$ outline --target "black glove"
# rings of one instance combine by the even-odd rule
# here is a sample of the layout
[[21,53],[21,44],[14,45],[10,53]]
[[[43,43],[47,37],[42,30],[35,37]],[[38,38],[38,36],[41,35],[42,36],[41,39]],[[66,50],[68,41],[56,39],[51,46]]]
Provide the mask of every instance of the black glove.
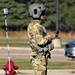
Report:
[[55,32],[56,36],[57,38],[59,34],[59,31],[57,31]]
[[46,57],[50,59],[51,59],[51,53],[48,51],[46,51],[45,54]]
[[59,34],[59,31],[54,32],[57,34]]

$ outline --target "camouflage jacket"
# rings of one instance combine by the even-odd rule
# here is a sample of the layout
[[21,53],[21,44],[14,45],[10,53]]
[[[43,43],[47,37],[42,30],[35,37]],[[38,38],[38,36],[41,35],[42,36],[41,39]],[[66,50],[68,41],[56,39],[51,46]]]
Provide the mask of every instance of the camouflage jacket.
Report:
[[[28,36],[30,43],[34,48],[31,47],[33,52],[37,51],[33,49],[36,49],[37,48],[37,44],[40,45],[46,44],[49,40],[50,41],[55,38],[56,35],[55,34],[49,35],[48,36],[46,30],[41,24],[40,26],[40,21],[38,20],[36,20],[32,22],[28,25]],[[35,55],[35,53],[32,53],[32,55]]]

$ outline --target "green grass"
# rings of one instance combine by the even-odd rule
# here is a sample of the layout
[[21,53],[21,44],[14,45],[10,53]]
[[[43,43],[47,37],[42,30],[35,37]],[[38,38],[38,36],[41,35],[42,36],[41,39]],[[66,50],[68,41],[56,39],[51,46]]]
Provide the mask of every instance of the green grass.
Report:
[[49,62],[48,65],[48,69],[75,69],[75,68],[74,65],[75,67],[75,62]]
[[[75,62],[55,62],[49,61],[48,64],[48,69],[52,69],[50,70],[57,69],[75,69],[74,65],[75,67]],[[15,65],[19,66],[19,69],[26,70],[32,70],[32,66],[29,60],[13,60],[15,64]],[[5,63],[8,61],[6,60],[2,60],[1,58],[0,63],[0,69],[2,69],[2,66],[6,64]]]
[[[9,46],[12,47],[29,47],[29,44],[23,43],[9,43]],[[6,47],[8,45],[5,43],[0,43],[1,48],[2,47]]]
[[[10,43],[17,43],[28,42],[28,39],[8,39]],[[0,39],[0,43],[6,43],[6,39]]]
[[[30,41],[27,39],[9,39],[8,38],[9,42],[15,43],[19,43],[20,42],[21,43]],[[62,42],[67,42],[73,40],[75,40],[75,39],[62,39]],[[0,43],[6,43],[6,39],[0,39]]]
[[[30,41],[27,39],[9,39],[9,43],[10,47],[29,47],[29,44],[26,44]],[[0,39],[0,46],[7,46],[6,43],[6,39]],[[73,39],[62,39],[62,42],[67,42],[71,40],[75,40]],[[65,44],[64,45],[63,43],[61,48],[64,48]]]
[[62,39],[62,42],[68,42],[72,40],[75,40],[75,39],[71,38],[72,39]]
[[[9,43],[10,47],[29,47],[29,45],[28,43],[27,45],[28,39],[9,39]],[[5,46],[6,47],[7,46],[6,39],[0,39],[0,46],[4,47]]]
[[[19,68],[20,69],[28,70],[33,68],[32,67],[29,60],[13,60],[15,65],[17,65]],[[1,59],[0,62],[0,70],[4,64],[5,65],[8,60],[4,59],[6,60]]]

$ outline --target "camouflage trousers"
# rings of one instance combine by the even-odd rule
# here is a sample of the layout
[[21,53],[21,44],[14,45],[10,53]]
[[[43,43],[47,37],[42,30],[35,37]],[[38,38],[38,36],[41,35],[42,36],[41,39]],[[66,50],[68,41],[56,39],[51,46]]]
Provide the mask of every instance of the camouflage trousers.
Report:
[[43,55],[40,54],[35,57],[33,57],[32,62],[32,66],[34,74],[35,75],[47,75],[47,58]]

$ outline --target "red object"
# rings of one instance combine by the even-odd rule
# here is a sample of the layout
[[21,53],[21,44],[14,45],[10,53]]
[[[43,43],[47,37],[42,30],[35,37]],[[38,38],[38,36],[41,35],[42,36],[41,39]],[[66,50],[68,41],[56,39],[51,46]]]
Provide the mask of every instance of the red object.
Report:
[[[16,73],[15,69],[16,70],[18,70],[18,66],[15,66],[13,61],[11,60],[9,61],[7,61],[7,63],[1,68],[3,69],[7,72],[6,73],[5,75],[15,75]],[[10,71],[9,68],[9,63],[10,61]]]

